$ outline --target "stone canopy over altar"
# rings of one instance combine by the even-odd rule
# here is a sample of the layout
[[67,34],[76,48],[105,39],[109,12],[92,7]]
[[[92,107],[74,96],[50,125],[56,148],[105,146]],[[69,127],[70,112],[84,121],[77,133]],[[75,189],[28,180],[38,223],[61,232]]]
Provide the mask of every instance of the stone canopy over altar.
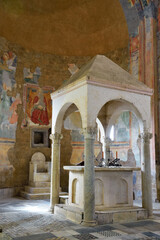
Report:
[[[104,139],[109,139],[109,135],[113,121],[119,112],[128,110],[134,113],[139,121],[140,133],[139,137],[141,141],[141,167],[142,189],[142,206],[147,212],[147,216],[152,216],[152,210],[151,178],[150,157],[150,140],[152,136],[150,132],[151,126],[151,98],[153,91],[144,84],[136,79],[109,59],[102,55],[97,55],[92,59],[59,88],[58,90],[51,94],[52,102],[52,133],[50,137],[52,140],[52,155],[51,178],[51,210],[54,211],[55,205],[59,203],[60,175],[60,141],[62,137],[61,133],[64,117],[75,111],[78,111],[81,117],[82,126],[81,127],[81,131],[84,137],[84,160],[85,164],[84,169],[84,179],[82,199],[84,203],[82,209],[84,216],[82,220],[83,224],[91,226],[95,224],[95,177],[94,154],[94,143],[96,132],[96,122],[100,111],[105,104],[107,104],[111,106],[110,114],[105,122],[101,122],[104,130]],[[107,154],[105,151],[105,158],[107,158]],[[113,105],[115,109],[111,109]]]

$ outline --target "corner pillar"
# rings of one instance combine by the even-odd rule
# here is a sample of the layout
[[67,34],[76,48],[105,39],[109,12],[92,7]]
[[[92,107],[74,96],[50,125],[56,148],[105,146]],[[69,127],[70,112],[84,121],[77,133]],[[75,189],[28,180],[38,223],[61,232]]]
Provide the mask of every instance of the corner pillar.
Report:
[[84,173],[84,219],[82,223],[83,225],[88,226],[92,226],[96,225],[95,216],[95,178],[94,159],[94,143],[96,132],[97,134],[96,128],[85,128],[84,130],[83,128],[84,142],[84,158],[85,162]]
[[141,169],[142,187],[142,207],[148,210],[148,215],[151,216],[152,216],[152,183],[151,172],[151,168],[150,149],[150,139],[152,138],[152,134],[150,133],[146,130],[144,130],[144,132],[139,135],[139,137],[141,141]]
[[52,140],[52,144],[51,161],[51,183],[50,200],[50,210],[53,214],[54,212],[54,206],[59,203],[59,197],[60,179],[60,140],[62,139],[62,135],[56,132],[56,133],[50,135],[50,139]]

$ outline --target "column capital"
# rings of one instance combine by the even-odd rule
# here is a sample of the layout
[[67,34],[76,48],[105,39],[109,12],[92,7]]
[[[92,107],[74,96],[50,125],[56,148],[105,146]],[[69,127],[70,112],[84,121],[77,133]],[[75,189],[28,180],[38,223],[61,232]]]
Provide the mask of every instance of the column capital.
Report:
[[97,128],[95,127],[86,127],[88,128],[84,128],[81,130],[81,134],[83,134],[85,139],[88,139],[86,138],[91,139],[95,139],[95,136],[97,132]]
[[149,143],[151,138],[152,138],[153,134],[148,132],[146,129],[144,132],[139,134],[139,139],[145,143]]
[[63,135],[59,133],[55,132],[54,134],[50,134],[49,138],[52,140],[52,143],[60,141],[63,137]]
[[108,137],[103,137],[104,143],[109,146],[111,145],[113,141]]

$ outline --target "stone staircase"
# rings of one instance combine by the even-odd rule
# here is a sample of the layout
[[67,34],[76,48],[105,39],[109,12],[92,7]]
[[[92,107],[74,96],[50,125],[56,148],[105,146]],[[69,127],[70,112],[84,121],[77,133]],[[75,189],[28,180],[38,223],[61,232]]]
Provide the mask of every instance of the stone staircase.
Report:
[[33,183],[29,186],[25,186],[25,190],[21,192],[21,196],[26,199],[32,200],[49,199],[50,197],[50,182],[37,182]]
[[[30,184],[32,185],[30,186],[25,186],[25,187],[24,191],[21,191],[21,197],[22,197],[29,200],[37,200],[50,199],[50,182],[35,182]],[[68,201],[68,193],[66,192],[62,192],[60,191],[59,195],[60,199],[60,203],[62,203],[66,204]]]

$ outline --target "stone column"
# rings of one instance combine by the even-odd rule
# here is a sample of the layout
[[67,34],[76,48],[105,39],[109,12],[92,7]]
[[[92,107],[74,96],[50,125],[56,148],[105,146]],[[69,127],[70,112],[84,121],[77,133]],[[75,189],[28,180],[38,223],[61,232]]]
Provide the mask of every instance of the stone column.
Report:
[[112,142],[110,138],[108,137],[104,137],[103,141],[104,147],[104,158],[107,165],[108,163],[108,159],[110,159],[110,146]]
[[84,130],[83,128],[84,142],[84,147],[85,145],[84,152],[85,167],[84,170],[84,219],[82,224],[86,226],[94,226],[96,223],[95,219],[94,221],[95,215],[95,178],[94,159],[94,143],[96,132],[96,128],[85,128]]
[[142,207],[148,210],[149,217],[150,216],[152,216],[152,186],[151,169],[150,150],[150,139],[152,138],[152,134],[150,133],[146,130],[144,130],[144,132],[139,135],[139,137],[141,140],[141,169],[142,187]]
[[54,211],[54,206],[59,203],[59,198],[60,180],[60,140],[62,139],[62,135],[58,133],[55,133],[50,135],[50,139],[52,140],[52,145],[51,162],[51,184],[50,201],[50,209],[53,214]]

